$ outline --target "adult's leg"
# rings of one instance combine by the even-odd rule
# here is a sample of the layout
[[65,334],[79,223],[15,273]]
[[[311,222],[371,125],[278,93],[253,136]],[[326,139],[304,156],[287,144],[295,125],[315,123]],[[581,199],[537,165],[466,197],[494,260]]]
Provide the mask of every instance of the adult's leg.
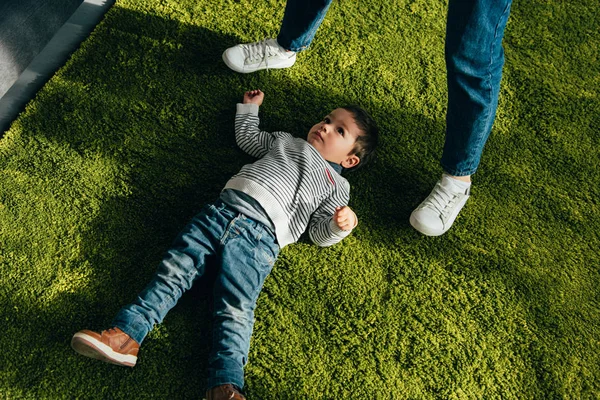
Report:
[[296,60],[296,52],[306,49],[311,43],[318,28],[322,22],[332,1],[333,0],[288,0],[279,34],[277,39],[265,39],[259,42],[239,44],[225,50],[222,56],[224,63],[232,70],[241,73],[250,73],[266,69],[273,69],[288,68],[294,65]]
[[328,10],[332,0],[288,0],[286,4],[286,8],[277,41],[284,49],[296,52],[306,49],[312,41]]
[[447,21],[445,51],[447,73],[448,99],[446,138],[441,163],[443,168],[448,174],[456,176],[469,176],[475,172],[479,164],[484,145],[488,138],[495,118],[504,61],[504,52],[502,46],[502,42],[512,0],[450,0]]
[[243,368],[247,361],[251,336],[254,323],[254,311],[257,299],[265,280],[272,268],[279,251],[274,235],[261,224],[241,215],[230,224],[219,255],[221,266],[214,288],[213,339],[211,353],[209,360],[209,372],[208,387],[212,388],[224,384],[233,384],[242,389],[244,385]]
[[496,113],[504,56],[502,45],[502,40],[510,9],[511,0],[450,0],[448,12],[445,52],[446,57],[448,92],[448,103],[446,137],[441,163],[445,173],[428,196],[413,212],[410,217],[410,222],[413,227],[425,235],[436,236],[443,234],[450,228],[470,195],[470,177],[477,169],[485,143],[490,133]]
[[194,281],[204,274],[206,261],[210,257],[215,255],[219,244],[219,240],[231,218],[222,212],[225,204],[218,202],[214,205],[206,206],[200,214],[193,218],[176,239],[161,262],[153,279],[138,296],[133,303],[122,308],[113,321],[113,326],[119,328],[140,344],[154,325],[162,322],[168,311],[175,306],[178,300],[186,290],[190,289]]

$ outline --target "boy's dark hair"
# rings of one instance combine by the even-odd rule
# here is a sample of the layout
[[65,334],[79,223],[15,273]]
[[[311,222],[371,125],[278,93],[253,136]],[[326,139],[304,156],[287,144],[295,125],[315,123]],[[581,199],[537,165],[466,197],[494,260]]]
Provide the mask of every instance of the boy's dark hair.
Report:
[[354,154],[361,160],[356,166],[343,170],[346,171],[353,171],[373,161],[375,157],[375,151],[378,145],[379,135],[379,129],[374,119],[362,108],[356,105],[349,105],[341,107],[352,114],[357,125],[362,132],[362,134],[357,138],[355,146],[353,150]]

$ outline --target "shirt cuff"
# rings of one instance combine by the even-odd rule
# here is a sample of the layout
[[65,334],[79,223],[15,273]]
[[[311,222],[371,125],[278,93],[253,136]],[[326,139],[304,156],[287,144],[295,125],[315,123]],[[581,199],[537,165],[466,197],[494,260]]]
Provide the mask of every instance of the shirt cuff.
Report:
[[259,106],[255,104],[251,103],[246,104],[240,103],[237,104],[236,114],[249,114],[253,115],[258,116],[258,114]]
[[332,232],[335,236],[344,238],[351,233],[354,228],[353,228],[349,230],[344,230],[338,227],[336,223],[331,219],[329,224],[331,232]]

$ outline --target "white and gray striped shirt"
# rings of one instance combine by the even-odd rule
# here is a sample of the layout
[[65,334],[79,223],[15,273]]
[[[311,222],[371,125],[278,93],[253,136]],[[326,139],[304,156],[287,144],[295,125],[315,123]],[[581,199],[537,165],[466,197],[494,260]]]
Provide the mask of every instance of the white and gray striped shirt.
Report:
[[319,246],[329,246],[337,243],[350,234],[351,230],[345,231],[339,228],[332,220],[336,207],[348,205],[350,186],[348,181],[336,172],[314,147],[304,140],[283,132],[268,133],[259,129],[258,106],[253,104],[238,104],[235,122],[236,142],[243,151],[260,159],[253,163],[246,165],[228,181],[224,189],[234,189],[245,193],[257,201],[263,208],[273,223],[280,248],[297,241],[308,226],[310,239]]

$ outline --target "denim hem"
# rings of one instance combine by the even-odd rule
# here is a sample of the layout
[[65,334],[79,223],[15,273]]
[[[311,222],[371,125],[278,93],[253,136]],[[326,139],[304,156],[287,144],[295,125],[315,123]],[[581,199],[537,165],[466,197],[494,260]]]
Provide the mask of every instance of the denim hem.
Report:
[[117,327],[118,328],[128,335],[140,345],[141,345],[146,335],[141,335],[137,333],[141,330],[135,328],[135,324],[124,324],[119,322],[115,322],[114,324],[113,322],[113,327]]
[[231,376],[220,376],[216,377],[208,377],[207,388],[209,390],[217,386],[228,384],[232,384],[236,386],[242,391],[244,387],[244,381],[243,377],[239,378]]
[[470,176],[474,174],[477,170],[477,168],[465,170],[456,169],[454,168],[450,168],[446,165],[442,163],[441,164],[442,168],[446,174],[458,177],[466,176]]
[[306,45],[298,47],[299,46],[292,46],[292,44],[286,45],[284,40],[282,45],[282,40],[280,40],[280,36],[278,35],[276,39],[278,44],[283,48],[288,51],[292,51],[297,53],[306,50],[310,45],[310,43]]

